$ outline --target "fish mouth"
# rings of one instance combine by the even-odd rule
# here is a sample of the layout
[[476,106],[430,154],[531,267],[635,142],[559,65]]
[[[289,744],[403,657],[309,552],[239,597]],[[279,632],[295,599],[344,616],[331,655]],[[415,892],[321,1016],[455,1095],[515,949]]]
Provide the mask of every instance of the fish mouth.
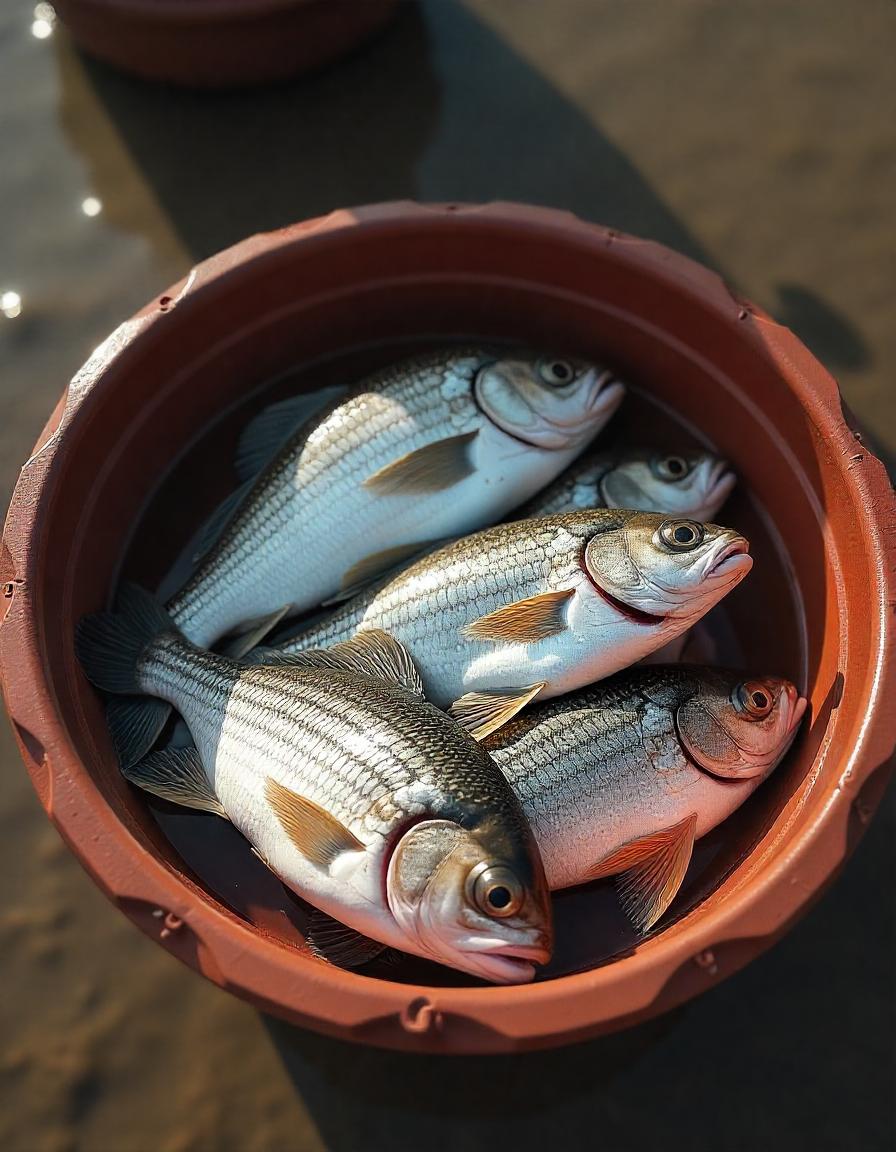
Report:
[[727,498],[735,486],[737,481],[736,475],[730,468],[727,461],[719,460],[713,466],[707,479],[707,502],[712,504],[713,508],[718,508]]
[[800,696],[794,685],[788,683],[785,688],[790,708],[790,717],[786,732],[787,739],[791,739],[795,734],[803,718],[809,703],[805,697]]
[[551,959],[551,950],[543,945],[503,945],[495,949],[467,955],[473,959],[473,967],[492,982],[505,984],[528,983],[534,979],[536,965],[546,965]]
[[585,407],[584,417],[580,414],[567,421],[543,417],[545,423],[558,430],[569,431],[584,423],[589,427],[596,420],[609,418],[622,402],[625,394],[625,385],[609,370],[604,370],[599,373],[590,368],[583,379],[583,385],[589,388],[590,392]]
[[706,577],[731,576],[735,575],[743,570],[742,575],[751,569],[753,564],[752,558],[749,554],[749,543],[744,537],[737,537],[720,547],[712,558],[705,574]]
[[615,410],[624,398],[625,386],[611,370],[605,370],[599,374],[593,373],[594,377],[591,394],[587,404],[587,412],[589,417],[606,414]]

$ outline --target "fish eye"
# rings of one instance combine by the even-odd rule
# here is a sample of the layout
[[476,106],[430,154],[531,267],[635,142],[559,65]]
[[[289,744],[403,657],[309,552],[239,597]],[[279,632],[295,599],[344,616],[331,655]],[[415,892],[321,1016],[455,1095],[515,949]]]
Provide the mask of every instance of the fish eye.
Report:
[[538,363],[538,371],[542,381],[552,387],[561,387],[570,383],[575,377],[575,368],[571,363],[561,360],[545,360]]
[[689,551],[701,544],[705,535],[703,525],[696,521],[685,519],[665,520],[658,529],[659,540],[668,550],[680,552]]
[[771,712],[774,702],[771,694],[761,682],[751,681],[745,681],[737,685],[732,696],[732,702],[736,710],[752,719],[763,719]]
[[650,464],[651,470],[658,479],[669,482],[675,482],[686,477],[692,469],[686,460],[680,456],[671,455],[660,457],[654,457]]
[[523,889],[517,877],[506,867],[481,864],[470,872],[467,883],[469,894],[479,910],[487,916],[505,917],[513,915],[519,911],[523,903]]

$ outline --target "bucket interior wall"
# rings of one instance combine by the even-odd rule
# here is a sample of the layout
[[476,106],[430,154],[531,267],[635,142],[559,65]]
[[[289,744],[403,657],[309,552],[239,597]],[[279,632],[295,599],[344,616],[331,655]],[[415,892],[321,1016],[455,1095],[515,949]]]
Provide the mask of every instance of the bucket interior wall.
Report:
[[[100,701],[76,667],[72,628],[79,617],[106,604],[121,574],[155,589],[204,517],[236,483],[231,463],[239,430],[260,407],[294,391],[346,383],[419,347],[450,341],[512,341],[580,355],[611,365],[633,388],[611,437],[615,444],[709,444],[733,463],[741,484],[718,518],[748,535],[756,561],[752,574],[707,620],[726,663],[791,677],[810,698],[810,719],[783,765],[734,817],[699,843],[683,890],[645,949],[688,917],[701,915],[771,859],[777,826],[810,817],[812,768],[848,669],[836,591],[843,578],[831,539],[846,532],[850,499],[818,465],[826,447],[755,341],[736,339],[704,301],[698,284],[689,293],[628,267],[609,246],[600,258],[534,236],[522,251],[516,236],[439,233],[382,230],[336,242],[268,253],[242,267],[240,275],[201,279],[179,298],[164,298],[161,316],[106,369],[105,387],[88,397],[92,418],[78,421],[78,437],[59,455],[55,505],[49,510],[35,601],[42,629],[43,658],[70,738],[112,810],[134,835],[179,874],[198,900],[211,900],[290,948],[301,948],[306,913],[222,820],[148,801],[120,778],[106,731]],[[611,883],[603,882],[556,898],[557,953],[547,977],[610,962],[639,943],[619,910]],[[465,982],[467,978],[412,960],[366,971],[372,978],[423,983]]]

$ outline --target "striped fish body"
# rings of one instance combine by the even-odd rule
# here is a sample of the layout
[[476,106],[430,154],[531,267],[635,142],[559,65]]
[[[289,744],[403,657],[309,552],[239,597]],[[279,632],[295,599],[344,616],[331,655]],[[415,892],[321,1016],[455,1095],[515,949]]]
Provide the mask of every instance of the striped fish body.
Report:
[[760,777],[737,781],[716,779],[690,761],[676,733],[675,708],[688,690],[685,677],[679,690],[652,696],[651,687],[657,681],[672,682],[672,675],[661,669],[652,679],[646,670],[578,691],[571,697],[534,706],[488,737],[485,743],[521,801],[536,836],[551,890],[583,884],[591,877],[595,866],[625,845],[680,823],[692,812],[698,814],[694,838],[700,838],[734,812],[760,783]]
[[[506,828],[508,844],[527,846],[531,837],[514,796],[484,750],[438,710],[407,691],[344,670],[288,667],[245,667],[196,648],[171,634],[160,637],[140,664],[140,689],[168,701],[182,714],[195,741],[210,786],[226,814],[266,862],[292,888],[330,916],[383,943],[408,950],[410,942],[383,911],[383,883],[389,855],[401,830],[422,819],[449,820],[470,827]],[[361,849],[342,855],[332,869],[319,867],[301,853],[271,809],[271,782],[326,811],[358,840]]]
[[[540,699],[562,694],[631,665],[682,632],[723,593],[706,591],[696,578],[687,613],[652,617],[630,612],[604,595],[585,559],[592,540],[616,532],[617,544],[606,546],[625,558],[633,544],[625,535],[637,514],[618,510],[591,510],[501,525],[455,542],[425,557],[390,581],[355,598],[331,616],[280,646],[284,654],[324,647],[369,629],[382,629],[400,641],[409,651],[422,677],[427,698],[445,708],[464,695],[496,689],[519,690],[541,682]],[[491,636],[478,622],[511,605],[534,601],[547,604],[556,617],[555,626],[528,631],[524,613],[520,625]],[[663,572],[667,557],[653,551],[648,538],[644,546],[648,562]],[[640,517],[638,532],[648,537],[662,521],[662,517]],[[711,525],[720,544],[735,536]]]
[[[374,555],[397,556],[427,542],[469,531],[500,518],[564,469],[610,416],[621,396],[621,384],[602,385],[591,371],[571,402],[580,417],[577,425],[554,430],[549,448],[508,433],[514,413],[501,425],[500,411],[492,420],[476,397],[496,362],[494,353],[474,350],[433,353],[381,372],[293,435],[258,476],[227,526],[188,584],[167,606],[176,625],[191,642],[205,646],[242,624],[286,609],[290,614],[312,608],[351,583]],[[534,438],[554,425],[535,419]]]

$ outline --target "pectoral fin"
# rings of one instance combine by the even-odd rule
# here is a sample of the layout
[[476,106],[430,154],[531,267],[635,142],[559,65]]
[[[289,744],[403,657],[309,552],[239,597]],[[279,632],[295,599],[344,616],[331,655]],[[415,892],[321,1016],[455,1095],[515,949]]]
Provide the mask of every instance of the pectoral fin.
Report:
[[678,824],[638,840],[631,841],[601,861],[589,875],[590,880],[612,875],[617,875],[617,886],[623,907],[637,929],[642,933],[648,931],[666,911],[680,888],[690,861],[694,844],[697,814],[693,812]]
[[507,722],[520,711],[545,687],[547,682],[539,682],[523,688],[499,688],[486,692],[473,692],[463,695],[450,706],[449,714],[477,740],[482,740]]
[[386,946],[348,927],[319,910],[315,909],[311,914],[305,934],[306,941],[313,954],[319,958],[344,968],[358,967],[372,960],[386,951]]
[[347,851],[364,851],[364,844],[327,811],[313,802],[293,792],[268,776],[265,783],[265,798],[289,838],[298,850],[315,865],[326,870],[338,856]]
[[566,628],[565,610],[567,602],[576,594],[574,588],[540,594],[509,604],[478,619],[463,629],[464,634],[470,638],[527,643],[535,642],[560,633]]
[[176,804],[212,813],[227,819],[227,814],[213,790],[207,778],[197,749],[192,748],[168,749],[151,754],[137,764],[121,768],[126,779],[142,789]]
[[409,453],[378,470],[364,481],[364,487],[380,495],[433,493],[452,487],[473,473],[475,469],[471,456],[471,446],[478,432],[474,431],[440,440]]
[[330,668],[352,671],[384,683],[404,688],[422,699],[423,685],[409,652],[399,641],[378,628],[356,634],[352,639],[325,649],[311,649],[290,654],[276,648],[258,653],[256,662],[270,665]]

